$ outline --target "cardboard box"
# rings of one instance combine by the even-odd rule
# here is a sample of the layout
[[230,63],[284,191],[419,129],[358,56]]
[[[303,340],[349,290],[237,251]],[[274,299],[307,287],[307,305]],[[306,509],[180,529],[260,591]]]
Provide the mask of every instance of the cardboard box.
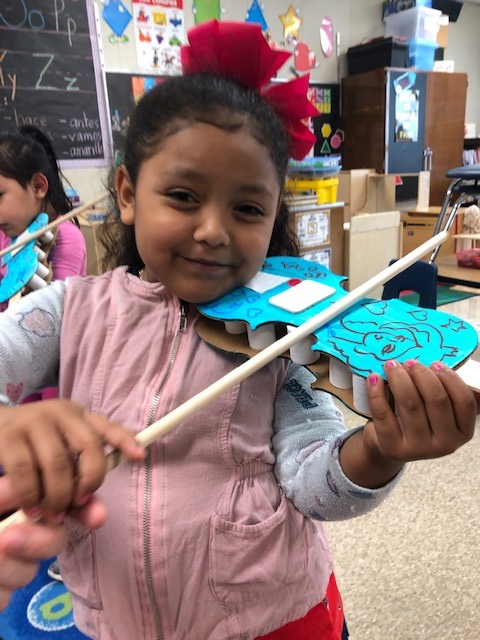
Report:
[[334,272],[340,275],[344,274],[344,231],[343,226],[344,212],[343,207],[311,204],[290,204],[291,223],[299,239],[300,247],[300,255],[306,259],[321,263]]
[[102,272],[101,265],[101,261],[104,251],[98,239],[98,233],[100,228],[103,223],[100,221],[89,221],[83,217],[79,217],[79,221],[81,230],[85,239],[87,251],[87,275],[100,275]]
[[[433,237],[434,231],[438,216],[438,212],[432,211],[431,213],[414,211],[412,212],[404,212],[402,215],[402,256],[407,254],[424,242]],[[438,257],[444,257],[455,253],[455,241],[453,236],[456,232],[458,220],[449,231],[449,237],[439,250]],[[422,259],[429,259],[432,251],[422,256]]]

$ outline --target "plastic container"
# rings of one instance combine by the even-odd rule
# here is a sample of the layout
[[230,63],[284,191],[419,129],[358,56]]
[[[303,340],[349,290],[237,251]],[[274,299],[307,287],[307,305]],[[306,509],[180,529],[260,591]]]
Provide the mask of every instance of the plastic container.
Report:
[[393,14],[415,7],[422,6],[432,8],[432,0],[384,0],[382,7],[382,19],[385,21],[386,16]]
[[419,6],[394,14],[388,15],[385,20],[386,22],[386,35],[391,36],[402,37],[408,40],[415,39],[427,40],[431,42],[436,42],[438,32],[440,28],[441,20],[441,12],[440,10]]
[[308,195],[315,194],[317,198],[317,204],[333,203],[336,202],[339,179],[335,178],[299,179],[295,178],[287,178],[286,183],[286,190],[294,194]]
[[383,67],[392,67],[405,68],[407,65],[407,42],[402,39],[392,37],[388,38],[378,38],[364,44],[349,48],[347,52],[348,68],[349,76]]
[[327,155],[325,156],[318,156],[308,157],[300,161],[290,160],[288,166],[288,176],[291,178],[332,177],[339,174],[341,167],[341,155]]
[[435,58],[435,53],[438,45],[427,40],[415,39],[409,40],[408,49],[408,60],[409,66],[413,67],[418,70],[429,71],[433,70]]

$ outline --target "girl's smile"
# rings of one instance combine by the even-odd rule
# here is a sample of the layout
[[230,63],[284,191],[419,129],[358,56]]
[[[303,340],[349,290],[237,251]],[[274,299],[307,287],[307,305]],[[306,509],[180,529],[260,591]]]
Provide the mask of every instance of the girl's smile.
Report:
[[143,278],[152,282],[160,281],[179,298],[194,303],[210,301],[245,283],[257,273],[266,257],[279,204],[281,190],[275,168],[265,147],[256,140],[243,124],[232,131],[204,123],[195,123],[187,126],[168,137],[140,167],[136,185],[132,185],[125,166],[118,171],[116,183],[122,220],[127,224],[134,224],[137,247],[145,266]]

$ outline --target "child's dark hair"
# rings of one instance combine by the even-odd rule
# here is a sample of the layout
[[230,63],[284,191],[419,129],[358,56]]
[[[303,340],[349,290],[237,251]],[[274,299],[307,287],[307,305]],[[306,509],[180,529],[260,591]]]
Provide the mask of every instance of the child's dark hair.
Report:
[[[283,122],[258,92],[241,86],[230,79],[222,76],[202,73],[192,75],[172,77],[159,84],[145,95],[139,102],[131,120],[124,149],[124,164],[135,189],[141,164],[155,154],[164,140],[188,125],[199,122],[206,123],[225,130],[235,131],[245,127],[267,150],[276,169],[279,183],[282,188],[285,180],[289,156],[289,143]],[[137,251],[133,226],[126,226],[119,219],[113,184],[114,170],[110,177],[110,191],[113,200],[112,209],[116,214],[109,217],[102,231],[102,242],[106,250],[106,256],[103,265],[106,270],[121,265],[127,265],[133,270],[142,269],[143,263]],[[282,201],[275,223],[269,248],[268,255],[298,255],[298,240],[289,223],[289,212],[286,203]]]
[[48,181],[48,190],[46,198],[58,215],[66,213],[72,209],[72,205],[65,192],[62,183],[62,175],[58,167],[57,160],[54,150],[48,138],[42,131],[35,127],[26,125],[19,128],[18,132],[0,133],[0,174],[6,178],[15,180],[25,189],[35,173],[43,173]]

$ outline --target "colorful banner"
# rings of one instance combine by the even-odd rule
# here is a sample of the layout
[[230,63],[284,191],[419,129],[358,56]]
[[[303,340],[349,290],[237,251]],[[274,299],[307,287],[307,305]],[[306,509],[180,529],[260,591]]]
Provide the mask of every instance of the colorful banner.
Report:
[[185,41],[185,34],[183,0],[132,0],[138,68],[165,75],[173,75],[181,73],[180,58],[180,47]]

